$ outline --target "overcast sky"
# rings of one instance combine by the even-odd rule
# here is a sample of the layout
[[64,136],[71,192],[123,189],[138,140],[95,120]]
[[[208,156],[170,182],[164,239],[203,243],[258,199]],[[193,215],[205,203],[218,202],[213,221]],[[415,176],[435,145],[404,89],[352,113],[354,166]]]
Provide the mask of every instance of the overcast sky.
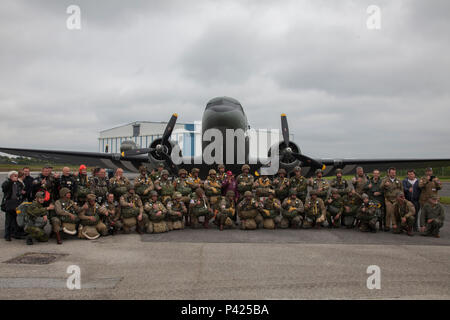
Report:
[[[100,130],[138,120],[167,121],[172,113],[178,112],[180,122],[199,121],[207,101],[213,97],[226,95],[239,99],[253,128],[280,128],[280,113],[287,113],[290,129],[303,153],[318,157],[450,157],[450,80],[449,1],[331,1],[260,1],[119,1],[31,1],[3,0],[0,13],[0,146],[13,147],[97,151],[97,137]],[[71,3],[81,7],[81,30],[68,30],[66,9]],[[381,30],[369,30],[366,25],[369,14],[365,11],[373,3],[381,8]]]

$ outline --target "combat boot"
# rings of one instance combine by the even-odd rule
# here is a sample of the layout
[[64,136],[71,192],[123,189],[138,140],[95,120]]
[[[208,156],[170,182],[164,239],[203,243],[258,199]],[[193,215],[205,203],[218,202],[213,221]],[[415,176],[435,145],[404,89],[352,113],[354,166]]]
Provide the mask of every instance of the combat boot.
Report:
[[139,225],[140,224],[136,224],[136,232],[141,235],[143,234]]
[[223,228],[224,230],[223,224],[220,224],[219,230],[222,231],[223,231]]
[[61,235],[60,236],[60,231],[56,231],[58,232],[55,232],[57,243],[58,245],[62,244]]
[[410,226],[408,226],[407,229],[407,235],[409,236],[413,236],[413,228]]
[[33,245],[33,240],[31,236],[27,236],[26,244],[29,245]]
[[207,229],[209,228],[209,221],[206,217],[205,220],[203,224],[203,227]]

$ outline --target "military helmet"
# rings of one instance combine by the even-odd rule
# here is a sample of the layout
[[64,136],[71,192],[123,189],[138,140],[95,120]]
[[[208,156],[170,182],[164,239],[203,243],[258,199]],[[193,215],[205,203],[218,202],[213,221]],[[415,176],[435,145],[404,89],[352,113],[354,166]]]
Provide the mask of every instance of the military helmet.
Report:
[[339,190],[336,188],[332,188],[331,190],[331,194],[339,194]]
[[208,173],[208,175],[215,174],[216,174],[216,170],[212,169],[210,169]]
[[157,168],[158,167],[164,167],[164,162],[158,162]]
[[231,196],[235,197],[235,192],[231,190],[229,190],[226,192],[226,196],[229,197]]
[[301,171],[301,167],[299,166],[295,166],[293,170],[294,172],[299,171]]
[[182,197],[182,194],[179,192],[175,192],[172,197],[174,199],[178,199]]
[[197,168],[192,168],[191,171],[191,173],[198,173],[201,171]]
[[147,167],[143,165],[141,165],[141,167],[140,165],[138,169],[139,171],[140,172],[144,171],[147,172]]
[[343,170],[339,168],[340,169],[336,169],[336,174],[341,173],[342,175],[343,171]]
[[243,172],[245,169],[250,170],[250,166],[248,164],[244,164],[241,169]]
[[132,183],[130,182],[127,186],[127,190],[130,191],[130,190],[134,190],[134,183]]
[[430,199],[435,200],[439,200],[439,196],[437,195],[432,195],[430,198]]
[[400,191],[399,190],[396,194],[396,197],[403,196],[404,196],[404,193]]
[[353,189],[350,187],[349,187],[344,191],[347,193],[352,193],[354,189]]
[[158,193],[154,190],[153,189],[150,193],[150,195],[151,197],[156,196],[158,196]]
[[218,169],[225,168],[224,164],[219,164],[217,167]]
[[70,189],[64,187],[60,190],[59,194],[61,198],[66,197],[64,196],[68,195],[66,194],[71,192]]
[[250,191],[245,191],[244,196],[245,197],[249,196],[253,196],[253,193]]
[[181,168],[178,172],[178,175],[185,174],[187,174],[187,171],[186,170],[182,168],[182,170]]
[[35,197],[38,198],[45,198],[45,193],[42,191],[38,191],[40,192],[37,192]]
[[315,172],[316,176],[318,173],[323,173],[322,169],[316,169]]
[[367,199],[370,197],[365,193],[364,192],[361,196],[362,199]]
[[310,192],[310,196],[314,195],[318,195],[318,194],[317,190],[311,190]]
[[96,200],[96,198],[95,194],[90,193],[90,194],[87,195],[86,198],[88,201],[92,200]]
[[296,195],[297,193],[296,189],[294,188],[293,188],[289,190],[289,195]]
[[164,175],[169,175],[169,174],[168,170],[165,170],[165,169],[161,171],[161,176]]
[[282,174],[281,173],[285,175],[286,175],[286,170],[284,168],[280,168],[278,171],[278,174]]

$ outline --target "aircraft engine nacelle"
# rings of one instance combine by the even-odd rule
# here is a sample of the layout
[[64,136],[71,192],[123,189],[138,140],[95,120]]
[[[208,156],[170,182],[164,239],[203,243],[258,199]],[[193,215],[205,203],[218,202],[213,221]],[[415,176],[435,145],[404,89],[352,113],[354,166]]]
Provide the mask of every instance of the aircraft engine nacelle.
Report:
[[289,143],[289,147],[286,147],[284,142],[282,141],[278,143],[271,146],[268,152],[268,157],[270,158],[273,151],[278,146],[278,150],[280,159],[279,164],[280,168],[284,168],[288,173],[293,170],[295,166],[299,166],[301,165],[301,161],[300,161],[293,156],[288,153],[292,152],[297,153],[301,153],[300,149],[295,143],[290,141]]
[[132,150],[137,149],[137,145],[134,141],[130,140],[124,140],[120,146],[120,152],[126,152]]
[[[148,153],[148,157],[150,162],[154,168],[156,168],[159,162],[166,162],[166,157],[162,154],[164,153],[168,155],[172,155],[172,151],[175,150],[180,149],[177,143],[169,140],[167,144],[162,144],[162,138],[158,138],[153,141],[150,145],[150,149],[154,149]],[[179,156],[182,157],[181,150],[179,152]]]

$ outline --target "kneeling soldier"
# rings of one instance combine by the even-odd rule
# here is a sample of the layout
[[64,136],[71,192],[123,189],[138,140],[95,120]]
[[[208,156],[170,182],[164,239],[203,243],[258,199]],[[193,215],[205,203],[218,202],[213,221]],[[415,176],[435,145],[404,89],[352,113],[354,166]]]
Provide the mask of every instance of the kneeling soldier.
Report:
[[234,191],[230,190],[226,193],[226,197],[223,198],[220,203],[219,207],[219,211],[216,216],[216,220],[220,230],[221,231],[223,230],[224,226],[231,227],[233,227],[233,220],[232,220],[235,214],[236,209],[235,206],[235,195]]
[[326,215],[328,223],[328,228],[339,228],[341,223],[341,218],[344,208],[343,200],[342,199],[340,195],[340,191],[338,189],[334,188],[331,191],[331,195],[326,202],[327,209],[327,213]]
[[102,219],[103,223],[107,226],[108,232],[113,235],[119,230],[121,229],[123,225],[120,218],[120,209],[119,204],[118,202],[114,200],[114,194],[110,193],[107,196],[107,200],[104,205],[107,211],[106,212],[102,217]]
[[217,213],[221,198],[221,184],[217,179],[216,172],[213,168],[209,170],[209,175],[205,181],[204,182],[204,188],[206,196],[208,196],[209,203],[212,209],[215,214]]
[[70,190],[66,188],[62,188],[60,191],[60,199],[55,202],[55,215],[51,219],[52,229],[56,236],[57,242],[58,244],[62,244],[60,233],[60,229],[62,228],[64,232],[71,235],[75,235],[77,232],[76,227],[79,221],[78,214],[81,210],[75,202],[71,200],[71,195]]
[[411,201],[406,200],[403,192],[398,192],[396,196],[396,201],[394,205],[393,233],[399,234],[403,231],[407,232],[408,236],[413,236],[413,228],[415,220],[415,214],[416,214],[414,205]]
[[104,236],[108,234],[108,230],[105,224],[100,220],[100,214],[104,215],[107,211],[105,207],[99,205],[96,201],[95,194],[88,194],[86,203],[82,206],[81,211],[79,215],[80,220],[79,233],[79,238],[93,240],[97,239],[100,235]]
[[[129,184],[127,188],[128,192],[120,197],[120,204],[121,216],[123,225],[123,229],[125,233],[129,233],[132,227],[136,226],[136,232],[142,235],[142,231],[148,226],[148,218],[146,214],[144,214],[144,210],[142,202],[139,196],[135,192],[133,184]],[[151,191],[152,193],[155,191]]]
[[203,189],[197,188],[192,196],[190,203],[190,207],[191,223],[192,228],[199,228],[200,226],[199,218],[204,216],[204,222],[203,224],[204,228],[208,228],[209,220],[213,217],[213,213],[208,201],[204,193]]
[[173,196],[173,200],[172,200],[167,203],[167,207],[168,215],[167,220],[168,230],[170,231],[175,230],[184,229],[184,225],[183,216],[187,214],[187,209],[183,201],[181,192],[175,192]]
[[374,201],[370,200],[368,195],[364,193],[361,197],[363,202],[361,206],[359,207],[358,212],[356,217],[359,222],[359,227],[360,231],[365,232],[371,232],[376,233],[376,225],[378,217],[376,212],[377,206]]
[[281,207],[280,201],[275,197],[275,190],[270,190],[267,198],[265,198],[262,204],[259,208],[261,214],[264,220],[263,225],[264,229],[275,229],[276,225],[279,225],[281,221],[280,211]]
[[343,215],[343,216],[341,220],[343,226],[346,226],[346,228],[353,228],[355,225],[356,215],[361,204],[361,199],[359,194],[353,189],[349,188],[347,191],[347,195],[343,197],[344,208]]
[[147,230],[148,233],[160,233],[169,231],[168,226],[166,221],[167,211],[165,207],[162,202],[158,201],[158,195],[156,191],[151,191],[151,197],[150,201],[145,204],[145,211],[147,212],[149,221],[148,223]]
[[48,211],[54,209],[54,205],[50,203],[50,206],[46,207],[43,206],[45,195],[43,192],[38,192],[35,199],[29,207],[28,207],[26,212],[27,216],[27,221],[25,226],[25,230],[28,234],[27,239],[27,244],[32,246],[33,242],[33,238],[40,242],[48,242],[48,235],[45,233],[44,228],[48,221]]
[[280,228],[284,229],[289,227],[294,228],[299,228],[302,226],[303,220],[304,207],[302,201],[296,197],[297,192],[296,189],[291,189],[289,192],[289,197],[284,200],[282,204],[282,208],[281,212],[282,216],[279,226]]
[[442,227],[445,219],[444,207],[439,203],[439,199],[437,195],[432,195],[429,199],[427,203],[425,203],[422,209],[421,216],[420,215],[421,221],[421,231],[426,233],[421,234],[424,236],[433,236],[437,238],[440,238],[439,231]]
[[322,199],[318,197],[319,192],[316,190],[310,190],[310,199],[306,201],[305,208],[305,216],[303,224],[303,227],[307,229],[315,226],[315,227],[319,229],[321,225],[326,219],[326,209],[324,203]]
[[135,178],[134,182],[135,190],[136,194],[140,197],[142,202],[145,203],[150,197],[150,192],[154,189],[154,185],[151,179],[147,174],[147,168],[144,166],[140,166],[139,169],[140,174],[139,176]]
[[172,196],[175,191],[175,188],[173,184],[169,179],[169,174],[168,170],[163,170],[162,169],[160,178],[154,182],[155,190],[160,194],[161,198],[161,202],[165,205],[166,205],[168,201],[172,199]]
[[258,213],[259,203],[255,199],[251,191],[245,191],[243,200],[238,204],[238,214],[241,221],[241,225],[240,226],[242,230],[253,230],[258,227],[262,227],[263,221],[263,217]]

